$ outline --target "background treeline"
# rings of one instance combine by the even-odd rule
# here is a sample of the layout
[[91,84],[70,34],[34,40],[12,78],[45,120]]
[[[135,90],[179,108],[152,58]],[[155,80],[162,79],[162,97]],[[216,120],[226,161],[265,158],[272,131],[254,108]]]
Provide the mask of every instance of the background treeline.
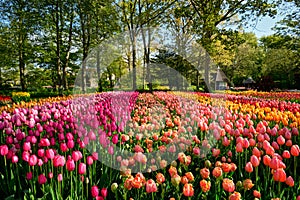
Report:
[[[44,0],[0,0],[0,84],[1,92],[6,92],[10,89],[41,92],[46,91],[60,92],[69,91],[73,87],[78,71],[91,50],[107,38],[130,29],[130,50],[127,55],[120,57],[104,69],[99,69],[99,75],[98,91],[113,89],[116,80],[129,71],[136,77],[136,68],[143,64],[146,72],[150,72],[151,68],[146,63],[162,60],[166,55],[159,54],[155,59],[150,60],[150,48],[144,48],[144,62],[136,59],[136,37],[139,31],[152,27],[160,26],[173,31],[179,35],[189,34],[195,36],[198,42],[212,59],[203,70],[203,74],[188,73],[188,65],[176,58],[172,61],[168,60],[169,66],[182,73],[196,89],[205,88],[205,82],[209,84],[213,80],[209,68],[213,63],[221,68],[226,75],[231,85],[242,86],[245,79],[251,76],[261,89],[268,90],[275,88],[285,89],[290,88],[300,89],[300,68],[299,63],[300,3],[296,0],[275,0],[271,1],[259,0],[250,1],[242,0],[188,0],[166,0],[160,1],[152,0]],[[242,28],[248,26],[255,26],[256,20],[263,16],[275,17],[277,15],[283,16],[282,20],[274,27],[276,34],[259,38],[252,33],[246,33]],[[152,81],[145,75],[145,87],[151,87],[148,83]],[[132,88],[137,89],[136,78],[132,78]],[[203,77],[203,81],[199,81],[199,76]]]

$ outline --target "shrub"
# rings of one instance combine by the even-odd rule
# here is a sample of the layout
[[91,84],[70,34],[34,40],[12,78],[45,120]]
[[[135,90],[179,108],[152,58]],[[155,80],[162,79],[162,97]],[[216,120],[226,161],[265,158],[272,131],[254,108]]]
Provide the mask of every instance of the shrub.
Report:
[[28,102],[30,99],[30,93],[26,92],[12,92],[12,100],[17,103],[23,101]]

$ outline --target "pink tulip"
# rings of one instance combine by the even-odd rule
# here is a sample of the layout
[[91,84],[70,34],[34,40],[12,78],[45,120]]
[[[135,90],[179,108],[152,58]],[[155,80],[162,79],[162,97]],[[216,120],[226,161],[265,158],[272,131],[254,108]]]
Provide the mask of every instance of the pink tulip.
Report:
[[91,193],[93,198],[95,198],[99,195],[99,191],[98,186],[95,185],[91,187]]
[[81,174],[81,175],[86,173],[86,164],[82,163],[80,163],[78,169],[78,173]]
[[38,183],[41,184],[45,184],[47,181],[47,179],[44,174],[40,174],[38,177]]
[[101,190],[101,194],[105,199],[107,196],[108,192],[107,188],[102,188]]

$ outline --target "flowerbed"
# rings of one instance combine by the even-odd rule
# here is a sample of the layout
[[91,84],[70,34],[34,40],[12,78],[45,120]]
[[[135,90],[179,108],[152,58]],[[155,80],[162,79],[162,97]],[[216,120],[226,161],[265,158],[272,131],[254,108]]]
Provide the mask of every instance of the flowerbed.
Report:
[[112,92],[59,100],[50,100],[16,106],[11,110],[4,110],[0,116],[0,174],[1,194],[6,197],[13,196],[25,199],[105,199],[207,199],[211,198],[216,199],[300,199],[300,179],[296,172],[300,170],[299,163],[299,143],[300,105],[296,103],[229,94],[180,93],[168,92],[141,93],[133,92]]

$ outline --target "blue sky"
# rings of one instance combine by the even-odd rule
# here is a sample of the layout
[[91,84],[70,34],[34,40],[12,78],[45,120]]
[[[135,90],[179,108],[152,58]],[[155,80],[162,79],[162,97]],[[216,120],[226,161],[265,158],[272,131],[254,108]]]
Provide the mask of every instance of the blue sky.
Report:
[[275,26],[276,22],[281,20],[282,18],[282,16],[279,16],[274,19],[273,19],[270,17],[264,17],[260,20],[258,20],[256,26],[254,27],[244,28],[246,32],[254,32],[258,38],[259,38],[263,36],[271,35],[275,33],[271,28]]

